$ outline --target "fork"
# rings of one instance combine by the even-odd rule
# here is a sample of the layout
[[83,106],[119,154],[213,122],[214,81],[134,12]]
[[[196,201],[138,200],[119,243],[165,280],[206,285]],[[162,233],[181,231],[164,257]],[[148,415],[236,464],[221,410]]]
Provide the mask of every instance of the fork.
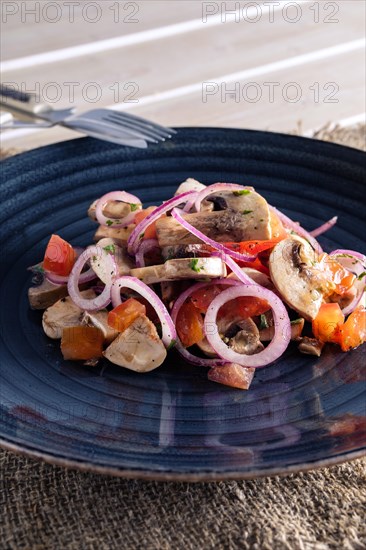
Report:
[[[17,91],[2,85],[0,89],[0,104],[10,109],[14,112],[24,114],[32,118],[41,120],[41,122],[32,122],[10,119],[6,120],[0,124],[1,129],[18,128],[47,128],[60,125],[111,141],[120,140],[131,140],[134,146],[146,147],[146,143],[158,143],[170,138],[177,133],[174,129],[160,125],[129,113],[106,109],[95,109],[75,116],[72,109],[53,110],[49,105],[40,102],[37,96]],[[136,145],[140,141],[140,145]]]

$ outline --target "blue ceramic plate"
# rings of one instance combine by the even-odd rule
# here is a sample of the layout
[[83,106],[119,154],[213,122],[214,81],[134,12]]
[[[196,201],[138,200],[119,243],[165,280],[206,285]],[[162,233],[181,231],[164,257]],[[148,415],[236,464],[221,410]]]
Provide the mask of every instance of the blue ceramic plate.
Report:
[[126,189],[140,196],[144,203],[155,204],[171,196],[178,184],[190,176],[208,184],[219,181],[254,185],[269,201],[311,230],[334,215],[339,215],[338,225],[319,240],[327,251],[339,247],[356,249],[365,253],[366,222],[362,205],[365,195],[364,154],[352,149],[297,137],[250,131],[198,128],[181,130],[172,141],[143,151],[112,145],[91,139],[82,139],[45,147],[4,161],[0,221],[2,252],[1,289],[0,444],[4,447],[55,463],[123,476],[146,478],[200,480],[256,477],[260,475],[302,470],[361,456],[365,448],[365,404],[366,346],[346,354],[330,347],[320,359],[302,355],[293,347],[273,366],[258,370],[249,392],[227,388],[208,381],[205,370],[186,364],[173,352],[164,366],[149,374],[139,375],[109,364],[104,368],[88,368],[62,359],[58,342],[51,341],[42,333],[41,313],[29,310],[26,293],[32,279],[26,267],[40,260],[50,233],[55,232],[78,246],[91,243],[95,227],[85,214],[93,199],[111,190]]

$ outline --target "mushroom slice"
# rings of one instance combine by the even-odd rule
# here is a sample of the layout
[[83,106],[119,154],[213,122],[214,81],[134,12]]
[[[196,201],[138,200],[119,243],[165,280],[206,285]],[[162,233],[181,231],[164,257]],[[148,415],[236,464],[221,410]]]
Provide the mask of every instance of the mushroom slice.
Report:
[[[200,212],[183,215],[184,219],[203,234],[218,242],[238,242],[256,239],[265,240],[271,238],[271,217],[269,207],[265,199],[253,190],[247,194],[238,196],[233,193],[222,193],[221,199],[227,204],[227,209],[211,212]],[[156,224],[158,239],[160,247],[182,244],[190,244],[201,243],[201,240],[193,235],[171,216],[166,216],[159,219]]]
[[125,247],[120,246],[117,240],[113,238],[103,238],[98,242],[98,246],[102,247],[105,250],[113,255],[120,276],[129,275],[131,270],[134,266],[133,262],[129,256]]
[[127,247],[127,241],[135,226],[136,225],[130,225],[125,228],[116,228],[103,226],[99,226],[94,236],[94,241],[97,242],[104,238],[112,238],[118,245],[123,247]]
[[[47,336],[53,339],[60,339],[64,328],[82,325],[81,318],[84,311],[75,305],[69,296],[63,298],[50,307],[43,313],[42,322],[43,329]],[[81,295],[86,299],[92,299],[96,297],[95,292],[91,289],[81,292]]]
[[246,390],[249,389],[251,383],[254,376],[255,370],[254,368],[243,367],[240,365],[233,363],[229,363],[224,365],[211,368],[208,373],[208,379],[215,382],[232,387]]
[[[274,286],[271,281],[269,277],[265,274],[255,269],[247,267],[241,268],[241,270],[243,273],[248,275],[255,282],[262,286],[271,290],[275,287]],[[238,279],[237,275],[233,272],[231,272],[228,276],[228,278],[230,278],[238,280]]]
[[[131,213],[131,208],[130,204],[125,202],[119,201],[109,201],[103,210],[103,214],[107,217],[114,219],[119,219],[124,217]],[[88,217],[94,221],[97,221],[96,214],[96,206],[99,200],[100,199],[96,199],[90,206],[88,210]]]
[[[303,318],[300,318],[295,321],[291,322],[291,340],[296,340],[301,337],[302,331],[304,327],[305,321]],[[261,342],[266,342],[272,340],[275,334],[275,326],[269,326],[266,328],[262,328],[259,332]]]
[[306,240],[296,237],[292,237],[279,242],[274,248],[269,259],[269,267],[272,281],[283,299],[288,305],[308,321],[312,321],[317,315],[323,299],[325,285],[320,275],[322,272],[316,269],[317,261],[316,253]]
[[199,349],[207,356],[212,358],[217,357],[217,354],[208,341],[206,337],[196,344]]
[[306,337],[302,337],[299,344],[298,348],[301,353],[310,355],[314,355],[318,357],[320,357],[324,345],[325,344],[314,338]]
[[190,191],[195,191],[199,192],[206,188],[207,187],[203,184],[192,178],[188,178],[187,180],[180,184],[176,191],[174,196]]
[[119,334],[119,332],[111,328],[108,324],[108,310],[99,310],[101,311],[89,312],[84,312],[81,319],[81,324],[88,326],[93,326],[97,328],[102,332],[104,337],[104,341],[109,345]]
[[167,355],[166,350],[159,336],[153,323],[145,316],[140,316],[110,344],[103,354],[111,362],[119,366],[127,368],[136,372],[148,372],[160,366],[164,361]]
[[220,258],[193,258],[169,260],[163,264],[159,265],[133,269],[131,271],[131,275],[141,280],[146,284],[152,284],[163,281],[169,281],[189,279],[193,279],[197,280],[204,279],[212,279],[226,277],[227,272],[226,267]]
[[30,307],[37,310],[43,310],[48,308],[55,304],[59,300],[67,296],[68,292],[67,285],[55,285],[50,282],[46,278],[41,284],[37,286],[33,286],[28,289],[28,296]]
[[248,355],[252,355],[261,351],[265,348],[264,347],[259,338],[259,331],[256,325],[252,319],[249,318],[240,322],[240,329],[235,336],[230,339],[228,344],[231,349],[236,352],[241,354]]

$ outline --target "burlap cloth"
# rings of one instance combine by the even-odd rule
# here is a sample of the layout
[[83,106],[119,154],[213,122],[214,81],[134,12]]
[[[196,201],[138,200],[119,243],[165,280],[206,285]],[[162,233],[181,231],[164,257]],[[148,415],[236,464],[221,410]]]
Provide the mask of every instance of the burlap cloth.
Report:
[[[264,550],[293,550],[366,549],[366,458],[311,472],[263,478],[251,481],[192,484],[184,483],[135,481],[120,479],[68,470],[0,451],[0,547],[5,549],[66,549],[70,550],[93,549],[204,549],[236,548]],[[328,127],[317,132],[315,137],[366,149],[364,125],[349,129]]]

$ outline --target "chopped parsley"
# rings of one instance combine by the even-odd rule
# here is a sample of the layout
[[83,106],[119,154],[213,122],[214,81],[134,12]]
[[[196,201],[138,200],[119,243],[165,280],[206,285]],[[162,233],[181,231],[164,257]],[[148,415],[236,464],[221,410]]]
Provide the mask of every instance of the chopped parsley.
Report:
[[136,211],[138,208],[138,204],[131,203],[130,205],[131,211],[132,212]]
[[241,213],[244,215],[245,215],[249,214],[253,212],[253,210],[245,210]]
[[190,261],[189,266],[191,269],[197,273],[200,273],[201,269],[202,270],[204,269],[202,267],[198,267],[198,262],[200,261],[196,258],[195,258]]
[[97,261],[97,257],[94,255],[92,258],[92,259],[94,262]]
[[111,244],[106,246],[105,245],[104,250],[108,253],[115,254],[115,245],[113,244]]
[[111,226],[113,225],[113,221],[111,220],[107,220],[106,223],[106,225],[110,227]]
[[177,341],[173,339],[172,339],[167,349],[168,351],[172,349],[177,343]]
[[366,271],[362,272],[357,278],[358,280],[362,280],[366,275]]
[[144,232],[139,235],[139,239],[143,239],[143,238],[145,234]]
[[261,330],[269,328],[269,325],[266,316],[263,314],[261,314],[260,317],[260,324],[259,329]]
[[252,192],[248,189],[245,189],[241,190],[235,191],[233,192],[234,196],[236,196],[248,195]]

